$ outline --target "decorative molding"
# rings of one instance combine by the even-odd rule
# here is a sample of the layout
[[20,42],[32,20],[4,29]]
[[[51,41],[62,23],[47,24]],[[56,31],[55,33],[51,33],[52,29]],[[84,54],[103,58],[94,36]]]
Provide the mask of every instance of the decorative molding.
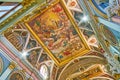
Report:
[[16,17],[23,13],[23,12],[27,10],[31,7],[36,4],[36,0],[23,0],[25,1],[21,2],[21,5],[23,5],[23,8],[22,8],[15,13],[13,13],[15,14],[11,16],[0,24],[0,28],[2,28],[12,20]]
[[13,62],[11,62],[9,66],[9,69],[12,70],[16,67],[16,64]]
[[1,57],[0,58],[0,76],[3,70],[3,61]]
[[106,59],[102,57],[92,56],[84,56],[77,58],[69,62],[62,70],[58,76],[57,80],[66,80],[66,78],[77,71],[79,70],[77,69],[80,69],[81,67],[81,69],[84,73],[84,70],[88,68],[90,66],[96,64],[107,65],[107,63]]
[[22,70],[15,70],[17,71],[13,71],[8,78],[10,80],[16,79],[16,80],[20,79],[21,80],[26,80],[26,75],[24,71]]

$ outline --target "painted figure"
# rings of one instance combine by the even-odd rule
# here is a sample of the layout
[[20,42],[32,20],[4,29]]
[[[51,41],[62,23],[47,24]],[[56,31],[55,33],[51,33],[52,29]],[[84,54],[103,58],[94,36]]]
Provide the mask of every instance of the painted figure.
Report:
[[[82,48],[81,43],[81,41],[78,34],[74,28],[74,27],[68,18],[68,17],[65,12],[63,8],[62,8],[60,4],[56,4],[56,5],[49,9],[41,15],[38,16],[31,21],[33,22],[28,22],[29,25],[42,41],[48,48],[53,54],[55,56],[60,59],[64,59],[68,57],[67,56],[71,54],[72,56],[75,52],[73,51],[78,51]],[[74,44],[77,43],[75,42],[79,43],[80,47],[70,47],[73,49],[69,50],[70,46],[68,45],[75,46]]]

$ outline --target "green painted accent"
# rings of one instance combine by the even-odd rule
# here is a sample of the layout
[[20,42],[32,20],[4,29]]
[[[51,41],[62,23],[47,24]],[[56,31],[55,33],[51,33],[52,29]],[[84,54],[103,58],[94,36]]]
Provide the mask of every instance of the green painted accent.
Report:
[[41,25],[39,21],[35,21],[35,22],[37,25],[37,26],[41,27]]
[[47,0],[37,0],[38,3],[42,3],[46,1]]

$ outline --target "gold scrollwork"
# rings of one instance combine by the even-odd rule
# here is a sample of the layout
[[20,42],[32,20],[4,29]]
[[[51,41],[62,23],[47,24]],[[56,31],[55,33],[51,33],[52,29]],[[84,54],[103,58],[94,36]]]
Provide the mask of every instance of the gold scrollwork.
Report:
[[32,1],[28,0],[23,0],[21,3],[23,6],[30,5],[29,3],[32,3],[37,1],[35,0],[30,0]]
[[120,74],[114,74],[115,79],[118,80],[120,79]]
[[9,69],[13,70],[16,66],[17,65],[13,62],[11,62],[9,66]]

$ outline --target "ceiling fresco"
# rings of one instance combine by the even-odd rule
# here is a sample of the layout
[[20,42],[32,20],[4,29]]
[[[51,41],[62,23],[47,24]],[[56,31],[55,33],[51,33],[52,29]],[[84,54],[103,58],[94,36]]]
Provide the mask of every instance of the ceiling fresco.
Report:
[[119,80],[120,78],[120,20],[120,0],[34,0],[28,1],[30,0],[24,0],[20,2],[15,1],[13,2],[9,1],[0,1],[0,80]]
[[59,65],[61,65],[68,61],[73,57],[76,55],[77,56],[80,51],[82,53],[78,55],[81,55],[88,52],[89,50],[89,48],[83,39],[81,33],[78,31],[77,30],[73,21],[69,21],[72,20],[71,17],[67,16],[67,13],[69,13],[62,8],[62,3],[60,0],[60,2],[54,5],[50,6],[50,8],[45,10],[45,12],[41,12],[41,14],[38,14],[38,16],[33,17],[32,21],[31,19],[27,22],[25,23],[28,28],[29,29],[31,33],[35,33],[37,35],[34,35],[40,43],[42,46],[46,46],[47,47],[46,51],[53,57],[55,57],[52,59],[56,59],[55,62]]

